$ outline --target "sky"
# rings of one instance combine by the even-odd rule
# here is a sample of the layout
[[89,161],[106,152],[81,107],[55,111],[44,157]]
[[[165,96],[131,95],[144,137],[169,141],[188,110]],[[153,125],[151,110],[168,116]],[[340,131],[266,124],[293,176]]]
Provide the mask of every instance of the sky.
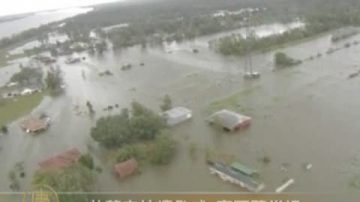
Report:
[[125,1],[123,0],[2,0],[2,2],[0,8],[0,16],[25,13],[30,12],[48,10],[62,8],[74,7],[79,6],[84,6],[110,2],[119,1]]

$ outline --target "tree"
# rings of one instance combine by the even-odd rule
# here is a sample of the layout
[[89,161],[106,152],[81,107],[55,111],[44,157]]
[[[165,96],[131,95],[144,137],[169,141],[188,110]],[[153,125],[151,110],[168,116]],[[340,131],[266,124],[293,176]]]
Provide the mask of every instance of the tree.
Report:
[[122,110],[121,114],[117,115],[109,116],[100,118],[97,122],[95,127],[91,129],[91,135],[93,139],[101,144],[106,147],[120,147],[126,144],[146,140],[151,140],[155,138],[166,126],[165,121],[159,115],[147,108],[136,102],[132,102],[132,107],[131,114],[127,108]]
[[296,60],[295,60],[292,58],[291,58],[284,53],[280,52],[277,52],[274,57],[275,57],[275,62],[276,66],[281,67],[287,67],[299,64],[300,63],[301,63],[300,61]]
[[51,56],[53,57],[57,57],[58,56],[58,52],[56,48],[51,48],[50,51]]
[[137,138],[143,140],[151,140],[155,138],[161,131],[163,129],[166,127],[164,119],[157,114],[141,105],[140,103],[134,102],[132,104],[132,116],[130,122],[130,127],[133,134],[136,134]]
[[[93,172],[90,169],[78,163],[67,168],[58,170],[40,170],[35,173],[32,184],[35,186],[46,185],[50,186],[57,192],[88,192],[93,190],[93,186],[95,182],[95,177]],[[60,197],[60,201],[75,202],[83,202],[87,201],[87,195],[74,195],[62,194],[58,197]]]
[[62,92],[63,79],[62,74],[62,73],[59,67],[51,67],[47,74],[46,81],[47,88],[50,90],[51,94],[56,95]]
[[88,106],[89,113],[90,115],[94,115],[95,113],[95,112],[93,108],[93,105],[89,102],[91,101],[87,101],[86,104],[87,108]]
[[161,104],[160,109],[163,111],[167,111],[171,109],[172,107],[172,101],[169,95],[165,95],[163,99],[163,103]]
[[34,85],[38,85],[38,86],[42,85],[42,74],[43,76],[41,69],[37,68],[21,68],[20,72],[17,73],[13,75],[10,79],[11,82],[15,82],[19,83],[19,85],[25,86]]
[[93,170],[95,167],[94,160],[92,156],[90,156],[92,155],[88,153],[86,154],[81,156],[81,158],[79,160],[80,164],[81,164],[86,167],[90,169],[91,170]]
[[122,162],[128,160],[132,158],[134,158],[138,160],[140,159],[144,159],[147,155],[146,148],[141,146],[142,145],[127,145],[123,147],[119,150],[116,161],[118,162]]
[[103,53],[107,48],[107,43],[104,41],[103,41],[96,43],[95,46],[96,49],[99,54],[102,55]]
[[1,133],[6,134],[8,133],[8,129],[6,125],[3,125],[1,128]]
[[176,144],[174,140],[170,138],[169,134],[163,134],[156,137],[152,150],[148,153],[150,153],[150,162],[154,164],[162,165],[164,164],[168,164],[174,155],[176,150]]
[[38,36],[38,41],[43,45],[45,45],[49,43],[49,36],[46,32],[46,34],[42,34]]
[[96,123],[95,127],[91,129],[91,135],[94,140],[98,142],[105,147],[120,147],[125,144],[130,143],[132,139],[132,135],[129,123],[128,115],[122,114],[118,115],[105,117],[100,118]]

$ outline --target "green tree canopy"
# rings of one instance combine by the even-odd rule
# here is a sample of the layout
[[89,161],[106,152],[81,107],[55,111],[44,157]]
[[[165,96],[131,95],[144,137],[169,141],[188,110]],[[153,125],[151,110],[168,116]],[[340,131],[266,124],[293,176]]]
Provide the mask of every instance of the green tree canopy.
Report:
[[[33,179],[33,185],[35,186],[46,185],[51,187],[57,192],[86,192],[93,191],[93,186],[95,182],[95,177],[93,172],[90,169],[78,163],[62,170],[49,170],[45,171],[41,170],[36,172]],[[66,193],[64,194],[60,194],[60,201],[75,202],[85,202],[88,196],[82,195],[71,195]]]
[[170,138],[169,134],[163,134],[156,137],[154,144],[150,152],[150,162],[154,164],[160,164],[158,165],[168,164],[171,160],[175,153],[176,147],[176,142],[172,139]]
[[41,69],[37,68],[22,68],[21,71],[13,75],[10,79],[11,82],[16,82],[23,86],[34,85],[42,85],[42,74],[43,76]]
[[170,110],[172,107],[172,101],[170,96],[169,95],[165,95],[163,99],[163,102],[160,107],[161,110],[164,111]]
[[277,52],[274,57],[275,57],[275,62],[276,66],[281,67],[287,67],[299,64],[301,62],[299,61],[294,59],[288,56],[284,53],[280,52]]
[[106,147],[119,147],[123,145],[141,140],[150,140],[155,139],[156,135],[160,134],[161,130],[165,128],[165,122],[162,117],[161,117],[154,112],[147,108],[136,102],[133,102],[131,112],[127,109],[122,110],[121,114],[117,115],[109,116],[101,118],[97,121],[96,125],[91,131],[91,135],[93,139],[101,144]]

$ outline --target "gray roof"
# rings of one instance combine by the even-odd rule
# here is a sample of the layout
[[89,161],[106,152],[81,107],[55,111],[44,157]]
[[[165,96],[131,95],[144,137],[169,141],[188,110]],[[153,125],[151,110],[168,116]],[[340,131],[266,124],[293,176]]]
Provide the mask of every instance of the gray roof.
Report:
[[169,118],[175,118],[188,115],[188,114],[192,114],[192,111],[184,107],[177,107],[173,108],[165,112],[164,113],[165,116]]
[[219,111],[210,116],[210,117],[209,121],[231,130],[233,129],[239,124],[252,118],[227,110],[224,109],[224,110]]
[[245,184],[246,188],[250,190],[251,191],[261,191],[264,185],[261,183],[256,181],[252,178],[234,170],[233,170],[228,166],[220,162],[212,162],[212,166],[211,164],[210,166],[219,171]]

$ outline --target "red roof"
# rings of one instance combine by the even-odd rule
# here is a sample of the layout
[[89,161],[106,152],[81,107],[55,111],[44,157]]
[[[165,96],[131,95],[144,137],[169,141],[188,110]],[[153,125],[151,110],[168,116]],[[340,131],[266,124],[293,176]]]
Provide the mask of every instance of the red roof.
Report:
[[75,163],[80,159],[81,155],[80,151],[78,149],[74,148],[72,149],[70,149],[64,152],[51,157],[43,161],[39,162],[39,167],[40,165],[41,169],[60,169],[65,168]]
[[21,128],[26,131],[29,132],[35,132],[39,131],[44,130],[48,127],[48,123],[47,120],[43,119],[38,119],[33,117],[29,117],[20,124]]
[[126,161],[119,163],[114,166],[114,170],[117,175],[121,178],[123,178],[132,174],[137,170],[138,165],[137,161],[133,158]]

